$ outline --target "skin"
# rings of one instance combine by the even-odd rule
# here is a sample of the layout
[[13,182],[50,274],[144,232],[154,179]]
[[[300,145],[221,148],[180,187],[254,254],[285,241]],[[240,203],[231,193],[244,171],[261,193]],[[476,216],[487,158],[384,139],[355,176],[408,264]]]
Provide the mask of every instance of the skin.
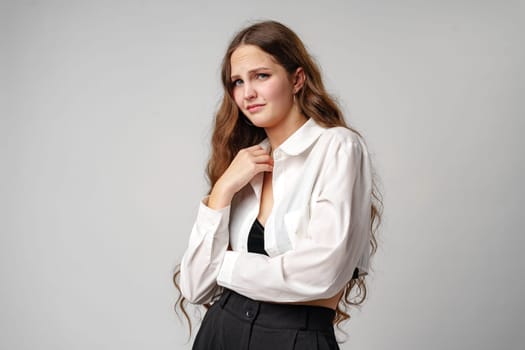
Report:
[[[301,113],[293,97],[302,87],[305,81],[305,74],[301,66],[291,75],[268,54],[256,46],[250,45],[242,45],[233,52],[230,61],[232,75],[233,97],[238,107],[254,125],[264,128],[270,142],[271,150],[275,149],[307,121],[306,117]],[[220,209],[230,205],[233,196],[249,182],[257,173],[264,172],[260,209],[257,218],[264,225],[273,207],[272,175],[273,165],[273,160],[270,154],[260,146],[257,145],[240,150],[229,166],[213,187],[207,205],[213,209]],[[330,298],[298,303],[296,304],[317,305],[335,309],[342,294],[341,292]],[[258,111],[248,109],[248,106],[256,104],[263,105]]]

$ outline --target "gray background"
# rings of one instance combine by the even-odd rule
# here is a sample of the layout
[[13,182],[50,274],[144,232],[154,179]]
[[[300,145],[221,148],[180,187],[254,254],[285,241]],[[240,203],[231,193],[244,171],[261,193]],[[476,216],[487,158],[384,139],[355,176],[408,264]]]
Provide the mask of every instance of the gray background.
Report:
[[522,349],[524,340],[525,302],[522,214],[524,206],[524,112],[524,1],[227,1],[2,1],[0,7],[0,116],[0,279],[0,349],[189,349],[186,332],[171,309],[176,296],[171,281],[172,269],[182,256],[200,198],[207,189],[204,177],[212,116],[220,98],[219,64],[232,33],[254,20],[271,18],[284,22],[297,32],[322,66],[327,88],[339,99],[348,119],[366,137],[382,182],[386,210],[373,272],[369,279],[369,298],[347,326],[350,334],[342,349]]

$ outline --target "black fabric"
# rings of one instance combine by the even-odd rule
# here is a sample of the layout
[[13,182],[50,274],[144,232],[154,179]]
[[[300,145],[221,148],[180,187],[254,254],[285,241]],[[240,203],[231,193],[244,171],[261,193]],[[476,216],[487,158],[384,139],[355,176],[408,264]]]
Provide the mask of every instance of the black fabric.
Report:
[[296,349],[335,350],[339,349],[335,336],[333,325],[335,314],[333,309],[317,306],[269,303],[252,300],[226,288],[220,299],[211,306],[204,318],[193,345],[192,350],[234,350],[238,349],[257,350],[292,350]]
[[264,248],[264,226],[259,222],[257,218],[256,218],[253,224],[249,233],[248,240],[248,252],[258,253],[269,256],[268,255]]

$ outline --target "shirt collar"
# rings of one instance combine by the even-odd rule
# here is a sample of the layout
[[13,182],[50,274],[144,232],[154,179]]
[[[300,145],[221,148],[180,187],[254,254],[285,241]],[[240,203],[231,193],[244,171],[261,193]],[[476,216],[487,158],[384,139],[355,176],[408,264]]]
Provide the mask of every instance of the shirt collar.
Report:
[[[314,118],[309,118],[304,124],[293,133],[277,148],[288,155],[293,156],[300,154],[313,144],[313,143],[321,134],[324,128],[315,122]],[[266,150],[269,150],[270,145],[268,140],[270,139],[266,138],[258,144]]]

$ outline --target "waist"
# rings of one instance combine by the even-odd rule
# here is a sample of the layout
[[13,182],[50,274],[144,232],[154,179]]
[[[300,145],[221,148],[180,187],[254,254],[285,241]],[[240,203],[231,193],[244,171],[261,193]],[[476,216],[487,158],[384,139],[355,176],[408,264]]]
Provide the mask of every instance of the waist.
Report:
[[343,290],[337,294],[330,298],[313,300],[312,301],[300,302],[296,302],[290,304],[292,304],[318,306],[329,308],[336,310],[340,300],[343,294]]
[[218,302],[223,309],[238,318],[247,321],[255,323],[262,327],[284,329],[298,329],[333,332],[333,322],[335,315],[335,310],[326,307],[296,304],[280,304],[258,301],[248,298],[229,289],[225,289]]

